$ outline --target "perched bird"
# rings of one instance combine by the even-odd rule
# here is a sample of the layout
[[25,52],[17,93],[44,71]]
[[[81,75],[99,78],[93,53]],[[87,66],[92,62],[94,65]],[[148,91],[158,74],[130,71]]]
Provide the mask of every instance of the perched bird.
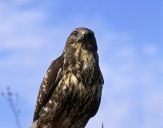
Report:
[[95,37],[93,31],[87,28],[80,27],[71,32],[70,36],[68,38],[62,55],[52,62],[45,75],[41,84],[38,96],[35,110],[33,120],[33,127],[38,128],[84,128],[91,117],[93,117],[97,113],[99,106],[101,98],[102,91],[102,87],[104,82],[102,74],[100,70],[99,64],[99,60],[97,50],[97,45]]

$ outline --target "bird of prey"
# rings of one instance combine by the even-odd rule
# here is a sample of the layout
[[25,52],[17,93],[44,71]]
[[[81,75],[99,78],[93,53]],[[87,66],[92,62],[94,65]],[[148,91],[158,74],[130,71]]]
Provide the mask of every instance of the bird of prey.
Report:
[[45,75],[42,81],[37,99],[36,106],[33,119],[33,123],[35,128],[84,128],[91,117],[93,117],[97,113],[99,106],[101,98],[102,91],[102,87],[104,83],[103,77],[99,65],[99,59],[97,51],[97,45],[96,41],[95,36],[92,30],[87,28],[81,27],[73,30],[68,38],[62,54],[62,55],[52,62]]

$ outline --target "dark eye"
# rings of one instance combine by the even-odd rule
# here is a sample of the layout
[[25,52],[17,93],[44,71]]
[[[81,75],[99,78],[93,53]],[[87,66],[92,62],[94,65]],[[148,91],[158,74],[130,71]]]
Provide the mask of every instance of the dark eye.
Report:
[[75,30],[73,33],[73,36],[77,36],[78,34],[77,30],[76,32]]

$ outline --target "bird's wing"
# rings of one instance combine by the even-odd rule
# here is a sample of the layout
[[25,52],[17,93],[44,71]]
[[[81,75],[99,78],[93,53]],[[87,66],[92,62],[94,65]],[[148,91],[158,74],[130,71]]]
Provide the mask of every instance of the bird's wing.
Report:
[[95,116],[99,108],[99,107],[101,100],[102,90],[104,82],[103,76],[99,67],[99,66],[96,68],[99,73],[98,74],[100,75],[94,76],[97,78],[94,78],[98,81],[95,82],[96,86],[96,88],[95,92],[96,96],[93,98],[93,102],[91,111],[89,111],[90,117],[91,117]]
[[63,64],[63,55],[61,55],[61,56],[57,58],[57,59],[52,62],[45,75],[42,81],[39,92],[37,99],[34,115],[33,120],[33,122],[39,118],[39,114],[43,107],[45,106],[51,95],[51,94],[57,85],[57,80],[58,82],[59,77],[61,74],[61,72]]

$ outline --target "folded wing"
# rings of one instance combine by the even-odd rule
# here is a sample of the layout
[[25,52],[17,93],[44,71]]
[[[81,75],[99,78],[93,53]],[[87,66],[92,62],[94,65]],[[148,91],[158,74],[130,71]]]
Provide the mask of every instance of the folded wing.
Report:
[[57,58],[57,59],[52,62],[45,75],[42,81],[39,92],[37,99],[34,115],[33,120],[33,122],[37,120],[39,117],[39,115],[43,107],[45,106],[53,92],[58,83],[59,76],[61,76],[61,72],[63,64],[63,55],[61,55],[61,56]]

